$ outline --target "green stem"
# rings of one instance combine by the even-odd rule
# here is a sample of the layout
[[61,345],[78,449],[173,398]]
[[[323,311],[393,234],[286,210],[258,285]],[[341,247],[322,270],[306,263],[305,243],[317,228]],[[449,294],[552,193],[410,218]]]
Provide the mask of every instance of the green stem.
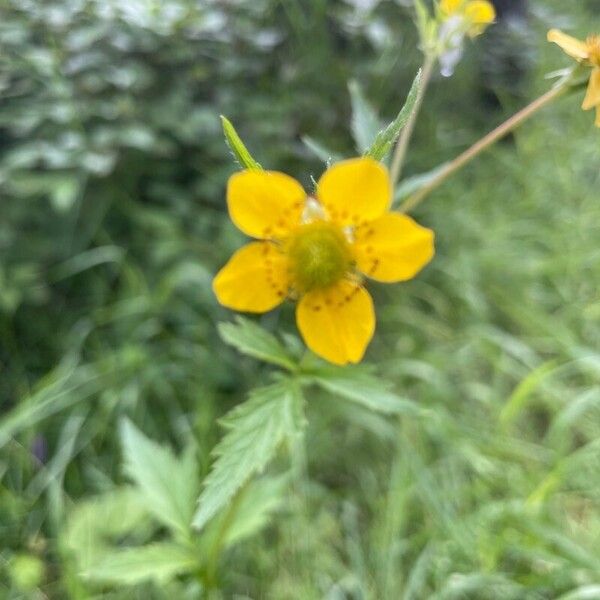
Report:
[[215,539],[208,553],[206,568],[204,572],[203,583],[208,590],[214,589],[218,587],[217,574],[218,564],[223,548],[226,534],[234,519],[244,493],[247,488],[247,484],[241,488],[233,499],[220,526]]
[[431,181],[407,199],[400,207],[400,212],[406,212],[413,209],[448,178],[467,164],[481,153],[519,126],[539,110],[549,104],[557,98],[570,86],[566,83],[553,88],[535,100],[481,139],[453,160],[447,163]]
[[421,83],[414,109],[410,117],[400,135],[393,155],[390,172],[393,189],[400,177],[412,135],[425,93],[431,78],[436,61],[436,55],[432,53],[427,53],[422,69]]
[[310,587],[313,568],[311,553],[314,548],[312,528],[313,524],[310,518],[308,472],[308,461],[304,434],[297,434],[292,440],[290,450],[291,467],[295,494],[295,508],[298,520],[297,526],[301,534],[295,541],[295,569],[305,584]]

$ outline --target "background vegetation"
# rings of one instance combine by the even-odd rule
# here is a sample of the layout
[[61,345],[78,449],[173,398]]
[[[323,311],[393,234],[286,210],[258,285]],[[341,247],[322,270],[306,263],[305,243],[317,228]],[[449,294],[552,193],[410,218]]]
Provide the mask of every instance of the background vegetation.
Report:
[[[420,62],[409,0],[276,0],[230,1],[4,0],[0,16],[0,598],[83,598],[472,599],[600,599],[600,250],[598,134],[574,97],[564,99],[444,186],[416,211],[419,221],[437,230],[437,258],[414,282],[375,288],[379,330],[366,359],[415,410],[397,418],[377,416],[313,389],[309,395],[306,462],[307,479],[288,475],[290,456],[283,451],[274,465],[237,500],[236,510],[217,517],[201,535],[187,529],[200,484],[211,463],[210,452],[223,433],[215,421],[268,379],[271,368],[239,354],[220,339],[216,325],[233,317],[217,304],[210,287],[212,275],[242,240],[225,216],[224,185],[234,166],[222,139],[218,115],[228,114],[261,164],[286,171],[308,184],[324,167],[310,147],[319,142],[343,156],[355,155],[348,81],[357,80],[370,103],[389,119],[398,111]],[[504,24],[475,42],[451,79],[434,79],[407,164],[407,175],[420,173],[449,158],[550,84],[542,76],[568,63],[558,50],[545,44],[545,30],[556,25],[583,36],[600,25],[597,1],[531,0],[529,20]],[[292,316],[289,307],[259,320],[268,330],[284,332]],[[197,562],[178,554],[174,544],[184,538],[196,550]],[[114,554],[143,544],[144,556]],[[518,79],[507,63],[522,69]]]

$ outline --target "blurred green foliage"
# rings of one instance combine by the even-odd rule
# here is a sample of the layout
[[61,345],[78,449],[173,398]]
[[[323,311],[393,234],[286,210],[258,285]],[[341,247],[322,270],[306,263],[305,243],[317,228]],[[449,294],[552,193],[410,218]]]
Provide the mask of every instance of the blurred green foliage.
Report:
[[[225,2],[182,0],[4,0],[0,9],[0,598],[195,598],[360,599],[516,599],[534,600],[600,598],[600,460],[600,302],[598,134],[576,98],[566,98],[439,190],[419,211],[418,219],[438,232],[436,261],[414,282],[375,290],[380,325],[368,358],[400,394],[423,408],[399,419],[379,417],[313,390],[308,398],[307,467],[310,483],[286,487],[271,473],[254,492],[264,515],[246,506],[235,543],[218,546],[207,574],[179,574],[165,583],[123,589],[86,575],[76,537],[86,519],[103,524],[112,544],[170,543],[168,529],[125,482],[143,486],[128,470],[118,426],[125,414],[156,444],[193,454],[198,476],[208,473],[209,453],[222,435],[215,421],[266,379],[271,369],[238,354],[219,339],[216,324],[230,316],[216,304],[210,286],[213,273],[243,240],[226,218],[223,186],[235,167],[222,137],[219,114],[229,116],[262,166],[288,171],[308,186],[324,165],[302,141],[304,135],[346,157],[354,154],[348,81],[358,81],[366,99],[390,119],[397,114],[420,62],[408,0],[229,0]],[[598,11],[597,2],[531,1],[531,18],[520,34],[528,54],[514,57],[533,68],[516,92],[502,69],[495,79],[493,58],[479,59],[484,40],[478,40],[452,79],[435,78],[418,127],[406,173],[418,174],[449,158],[501,120],[514,102],[544,89],[543,74],[565,65],[567,60],[543,41],[550,24],[585,34]],[[293,319],[289,307],[260,320],[270,330],[284,332]],[[500,101],[495,111],[482,101],[482,80]],[[273,472],[286,471],[284,455]]]

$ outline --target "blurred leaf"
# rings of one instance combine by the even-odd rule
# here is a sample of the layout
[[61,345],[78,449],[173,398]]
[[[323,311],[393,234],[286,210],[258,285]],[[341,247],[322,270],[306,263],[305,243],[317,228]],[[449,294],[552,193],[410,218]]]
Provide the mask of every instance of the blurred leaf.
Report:
[[70,511],[63,534],[66,547],[71,551],[81,569],[86,570],[99,560],[102,555],[109,550],[111,538],[121,537],[140,525],[148,516],[148,511],[143,500],[143,493],[136,489],[129,487],[121,487],[101,495],[78,502]]
[[280,507],[284,497],[284,493],[289,483],[289,477],[286,475],[277,477],[263,477],[253,482],[240,491],[234,503],[230,504],[228,509],[224,510],[215,518],[208,525],[202,535],[202,546],[208,548],[214,547],[216,538],[221,537],[222,548],[227,548],[255,534],[268,524],[273,513]]
[[226,141],[235,159],[242,168],[249,169],[262,169],[261,165],[256,161],[255,161],[237,133],[233,125],[225,116],[221,116],[222,125]]
[[273,385],[255,390],[251,394],[249,400],[235,408],[222,419],[221,423],[227,432],[213,451],[216,458],[211,471],[204,483],[204,488],[198,500],[198,509],[194,518],[194,527],[201,528],[220,510],[227,505],[236,493],[248,480],[253,474],[261,472],[274,455],[282,442],[299,433],[305,425],[303,413],[303,397],[296,383],[291,380],[284,380]]
[[241,493],[241,498],[236,508],[235,515],[226,531],[225,540],[225,546],[231,546],[253,535],[268,524],[272,515],[282,504],[284,493],[289,481],[288,476],[263,478],[254,482]]
[[[0,447],[7,443],[11,437],[26,429],[30,428],[42,420],[74,404],[88,399],[102,389],[105,384],[105,380],[91,365],[79,365],[77,356],[73,353],[65,356],[59,365],[39,381],[30,395],[21,399],[20,403],[11,410],[0,419]],[[106,375],[114,377],[114,372]]]
[[316,140],[309,136],[302,136],[302,141],[308,149],[328,166],[331,164],[342,160],[341,155],[331,150]]
[[54,267],[52,271],[53,280],[58,281],[78,274],[88,269],[94,268],[99,265],[110,263],[120,263],[125,253],[123,249],[116,246],[111,245],[96,247],[73,256]]
[[395,190],[394,199],[394,205],[405,199],[433,180],[440,172],[446,168],[446,162],[441,165],[436,167],[430,171],[412,176],[400,181]]
[[416,105],[417,99],[419,95],[421,83],[421,71],[419,71],[414,79],[410,89],[405,103],[395,120],[390,123],[387,127],[378,133],[370,148],[365,153],[365,155],[380,161],[387,155],[402,129],[409,119]]
[[551,360],[543,364],[528,375],[518,384],[513,392],[508,399],[500,414],[500,422],[505,426],[511,422],[526,406],[529,400],[542,384],[548,376],[549,376],[557,369],[557,361]]
[[441,590],[437,593],[430,596],[431,600],[462,600],[466,598],[496,598],[506,600],[520,600],[524,599],[522,586],[501,574],[495,574],[472,572],[474,573],[455,573],[450,576]]
[[76,173],[67,171],[47,171],[21,170],[12,174],[9,184],[10,191],[19,196],[48,195],[57,212],[67,212],[73,205],[81,191],[82,187],[81,178]]
[[351,99],[352,111],[351,126],[352,134],[356,144],[358,152],[361,154],[366,153],[376,138],[382,126],[379,117],[374,109],[365,97],[361,88],[357,81],[351,80],[348,85]]
[[553,447],[567,446],[570,442],[571,436],[571,432],[575,430],[577,422],[583,419],[586,415],[591,414],[593,409],[597,410],[600,406],[600,387],[595,386],[574,397],[571,401],[564,406],[561,411],[556,414],[546,434],[546,439],[550,441]]
[[27,492],[29,497],[33,498],[38,496],[53,483],[61,484],[66,470],[69,464],[73,458],[76,450],[76,442],[85,420],[84,416],[76,414],[70,416],[66,419],[59,438],[56,452],[50,461],[37,474],[30,482]]
[[434,554],[433,545],[431,544],[425,547],[414,562],[408,574],[404,591],[403,600],[417,600],[424,597],[428,573],[432,566]]
[[307,375],[309,380],[335,395],[359,404],[368,409],[387,414],[416,414],[420,412],[419,408],[413,401],[400,397],[390,390],[391,386],[386,380],[376,377],[366,367],[342,367],[329,366],[310,371]]
[[585,585],[578,588],[556,598],[556,600],[598,600],[600,597],[600,585],[593,585]]
[[145,437],[128,419],[121,422],[121,439],[124,455],[124,469],[127,476],[133,480],[143,493],[144,502],[157,519],[176,532],[187,536],[190,530],[190,525],[199,488],[198,467],[193,451],[188,451],[178,458],[168,449]]
[[126,585],[133,585],[150,580],[160,583],[168,582],[178,575],[190,572],[197,567],[197,558],[190,548],[167,542],[160,542],[144,546],[113,551],[100,559],[82,574],[86,578],[107,583]]
[[235,323],[220,323],[217,328],[223,340],[243,353],[263,361],[277,365],[293,371],[296,367],[294,359],[274,335],[268,332],[263,328],[249,319],[238,316]]

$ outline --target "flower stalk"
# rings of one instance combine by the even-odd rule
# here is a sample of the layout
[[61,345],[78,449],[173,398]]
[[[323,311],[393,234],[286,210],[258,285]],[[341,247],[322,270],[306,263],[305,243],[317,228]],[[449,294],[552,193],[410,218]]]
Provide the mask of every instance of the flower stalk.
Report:
[[400,212],[407,212],[413,209],[423,201],[433,191],[454,174],[491,146],[517,128],[537,112],[551,103],[565,92],[570,86],[570,79],[566,79],[560,84],[548,91],[511,117],[458,156],[446,164],[432,180],[408,198],[400,207]]

